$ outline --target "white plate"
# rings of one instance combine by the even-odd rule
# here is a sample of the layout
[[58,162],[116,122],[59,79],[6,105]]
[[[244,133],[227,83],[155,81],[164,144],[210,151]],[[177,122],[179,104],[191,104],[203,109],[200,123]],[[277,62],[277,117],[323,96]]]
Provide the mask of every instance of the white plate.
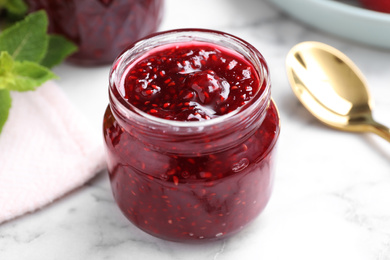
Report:
[[309,25],[339,36],[366,44],[382,48],[390,49],[390,14],[382,13],[366,9],[346,3],[349,1],[321,0],[268,0],[284,11],[297,19]]

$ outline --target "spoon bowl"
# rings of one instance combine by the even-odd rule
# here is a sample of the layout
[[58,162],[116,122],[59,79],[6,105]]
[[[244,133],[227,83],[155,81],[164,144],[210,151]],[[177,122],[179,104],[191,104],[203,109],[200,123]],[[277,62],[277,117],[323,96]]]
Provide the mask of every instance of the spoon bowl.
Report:
[[372,114],[373,101],[369,92],[365,78],[361,72],[357,67],[348,57],[338,50],[328,45],[317,42],[302,42],[291,49],[286,58],[286,65],[288,77],[294,93],[309,112],[322,122],[329,126],[340,130],[356,132],[371,132],[380,136],[390,142],[390,131],[388,127],[378,123],[373,119]]

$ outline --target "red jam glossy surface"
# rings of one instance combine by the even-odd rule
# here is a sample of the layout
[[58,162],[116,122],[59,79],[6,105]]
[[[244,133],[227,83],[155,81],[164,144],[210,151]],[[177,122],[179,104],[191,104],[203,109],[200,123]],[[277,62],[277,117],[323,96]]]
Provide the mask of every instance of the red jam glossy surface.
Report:
[[[103,128],[106,146],[108,167],[113,195],[123,214],[136,226],[153,235],[164,239],[176,241],[198,241],[224,238],[237,232],[254,219],[265,207],[270,197],[273,181],[274,148],[279,134],[279,117],[274,103],[271,101],[262,124],[245,136],[231,132],[228,137],[230,145],[210,153],[210,149],[215,143],[207,130],[199,137],[201,142],[193,147],[186,147],[187,151],[174,150],[180,139],[173,140],[171,150],[167,151],[162,148],[168,144],[164,137],[149,143],[148,134],[136,128],[125,127],[118,122],[109,106],[105,112]],[[159,52],[148,53],[126,71],[119,89],[120,95],[148,114],[171,120],[187,121],[211,119],[238,110],[249,101],[257,91],[262,91],[268,83],[264,81],[259,88],[259,80],[252,65],[239,55],[225,49],[210,45],[183,45],[179,48],[164,48]],[[216,52],[204,59],[203,51]],[[226,123],[226,133],[235,127]],[[171,63],[159,62],[164,59],[172,59]],[[229,83],[229,89],[224,89]]]
[[29,5],[30,11],[45,9],[49,18],[49,32],[61,34],[71,40],[78,45],[79,49],[77,53],[71,56],[70,60],[78,63],[90,65],[112,63],[116,57],[126,46],[150,33],[155,32],[161,20],[163,8],[163,0],[25,0]]
[[188,121],[199,121],[216,117],[236,110],[247,103],[259,89],[259,80],[253,66],[244,58],[229,50],[209,44],[192,42],[194,43],[178,44],[161,48],[140,58],[135,65],[129,67],[125,81],[120,91],[129,102],[146,113],[169,120]]

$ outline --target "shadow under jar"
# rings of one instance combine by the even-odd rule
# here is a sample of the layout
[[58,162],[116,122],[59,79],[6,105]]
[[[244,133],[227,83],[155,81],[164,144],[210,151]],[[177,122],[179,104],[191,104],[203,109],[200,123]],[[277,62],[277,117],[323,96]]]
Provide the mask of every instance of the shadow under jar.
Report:
[[239,38],[222,32],[199,29],[182,29],[159,33],[144,39],[129,47],[114,63],[110,72],[109,105],[104,116],[103,129],[105,141],[109,176],[114,197],[124,215],[137,227],[159,238],[182,242],[220,239],[236,233],[253,220],[265,207],[271,195],[275,149],[280,130],[278,113],[270,94],[270,79],[267,65],[262,55],[252,46]]
[[52,33],[60,34],[72,41],[78,46],[78,51],[67,59],[74,63],[82,65],[96,65],[111,64],[124,48],[133,42],[157,30],[163,15],[163,10],[164,0],[26,0],[30,12],[43,9],[47,12],[49,20],[49,31]]

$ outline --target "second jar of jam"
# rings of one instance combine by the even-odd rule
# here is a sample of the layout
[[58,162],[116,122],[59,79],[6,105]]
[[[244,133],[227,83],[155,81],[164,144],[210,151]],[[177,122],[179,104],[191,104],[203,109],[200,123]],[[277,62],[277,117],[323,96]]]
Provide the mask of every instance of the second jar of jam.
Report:
[[162,18],[164,0],[26,0],[29,6],[30,12],[43,9],[47,12],[49,20],[49,31],[53,33],[61,34],[75,43],[78,47],[78,51],[68,59],[76,64],[87,65],[94,65],[111,64],[123,49],[131,43],[157,30]]
[[183,29],[154,34],[130,46],[117,58],[112,67],[109,80],[109,105],[104,116],[103,129],[106,147],[109,176],[114,197],[123,214],[137,227],[159,238],[176,241],[199,241],[225,238],[241,230],[262,212],[269,200],[272,191],[275,148],[279,134],[279,116],[271,95],[271,87],[268,67],[262,55],[252,46],[239,38],[222,32],[197,29]]

